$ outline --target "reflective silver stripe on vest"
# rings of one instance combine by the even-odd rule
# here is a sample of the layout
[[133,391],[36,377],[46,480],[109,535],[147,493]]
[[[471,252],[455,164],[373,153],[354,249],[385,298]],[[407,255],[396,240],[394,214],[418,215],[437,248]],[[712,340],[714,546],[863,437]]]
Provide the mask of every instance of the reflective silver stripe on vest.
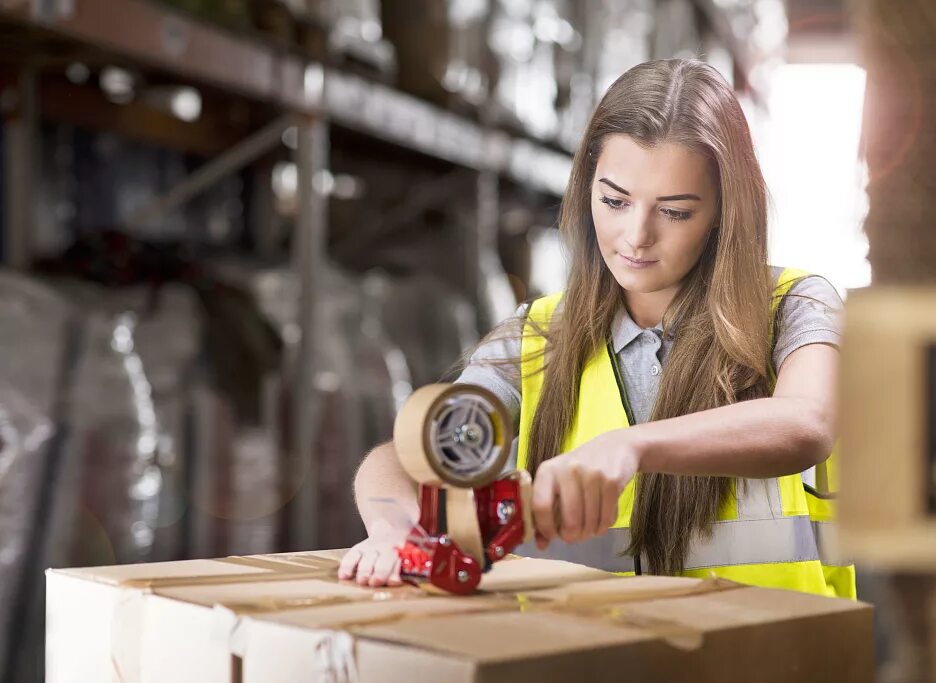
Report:
[[838,549],[837,525],[833,522],[813,522],[812,525],[818,548],[821,562],[826,566],[847,566],[853,564],[853,562],[841,556]]
[[[765,564],[819,560],[820,556],[812,524],[808,516],[789,516],[772,519],[725,521],[713,523],[711,538],[697,540],[691,548],[685,566],[686,570],[736,565]],[[634,572],[633,558],[627,555],[619,556],[629,546],[630,530],[626,528],[614,528],[604,535],[581,543],[569,544],[556,540],[544,551],[539,551],[533,543],[515,549],[516,554],[580,563],[608,571],[621,572]]]
[[722,521],[713,524],[711,538],[694,542],[684,568],[691,569],[733,565],[797,562],[819,559],[819,553],[809,517],[804,515],[755,520]]

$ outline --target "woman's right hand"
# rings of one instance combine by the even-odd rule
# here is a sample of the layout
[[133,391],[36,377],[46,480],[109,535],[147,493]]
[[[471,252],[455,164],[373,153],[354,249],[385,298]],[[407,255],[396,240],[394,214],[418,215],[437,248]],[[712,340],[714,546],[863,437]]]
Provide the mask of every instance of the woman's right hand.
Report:
[[339,566],[338,575],[339,579],[356,579],[357,583],[373,587],[402,585],[400,574],[400,559],[397,549],[405,543],[408,531],[403,531],[382,520],[378,520],[373,526],[369,537],[354,546],[344,555]]

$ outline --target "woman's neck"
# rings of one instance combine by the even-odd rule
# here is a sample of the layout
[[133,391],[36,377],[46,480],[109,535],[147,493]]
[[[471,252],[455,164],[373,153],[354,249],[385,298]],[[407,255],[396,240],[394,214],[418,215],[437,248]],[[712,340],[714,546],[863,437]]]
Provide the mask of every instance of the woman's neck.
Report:
[[636,324],[642,328],[651,328],[660,324],[664,314],[678,291],[678,286],[669,289],[646,293],[638,293],[630,291],[625,291],[625,301],[628,312]]

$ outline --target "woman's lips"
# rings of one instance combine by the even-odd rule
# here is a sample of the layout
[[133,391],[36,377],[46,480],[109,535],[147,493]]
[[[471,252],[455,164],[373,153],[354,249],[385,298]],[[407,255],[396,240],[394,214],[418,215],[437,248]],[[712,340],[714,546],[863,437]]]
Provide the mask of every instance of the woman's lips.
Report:
[[638,269],[643,269],[651,267],[659,262],[656,260],[638,259],[619,254],[626,265],[631,268]]

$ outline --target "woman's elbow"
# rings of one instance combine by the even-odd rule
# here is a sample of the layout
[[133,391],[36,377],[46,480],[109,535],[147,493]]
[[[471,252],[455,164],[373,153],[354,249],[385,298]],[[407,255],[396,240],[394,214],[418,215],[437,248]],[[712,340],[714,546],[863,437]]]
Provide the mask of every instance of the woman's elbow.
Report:
[[825,461],[833,450],[836,438],[834,417],[819,404],[808,403],[800,415],[797,433],[797,452],[802,459],[802,471]]

